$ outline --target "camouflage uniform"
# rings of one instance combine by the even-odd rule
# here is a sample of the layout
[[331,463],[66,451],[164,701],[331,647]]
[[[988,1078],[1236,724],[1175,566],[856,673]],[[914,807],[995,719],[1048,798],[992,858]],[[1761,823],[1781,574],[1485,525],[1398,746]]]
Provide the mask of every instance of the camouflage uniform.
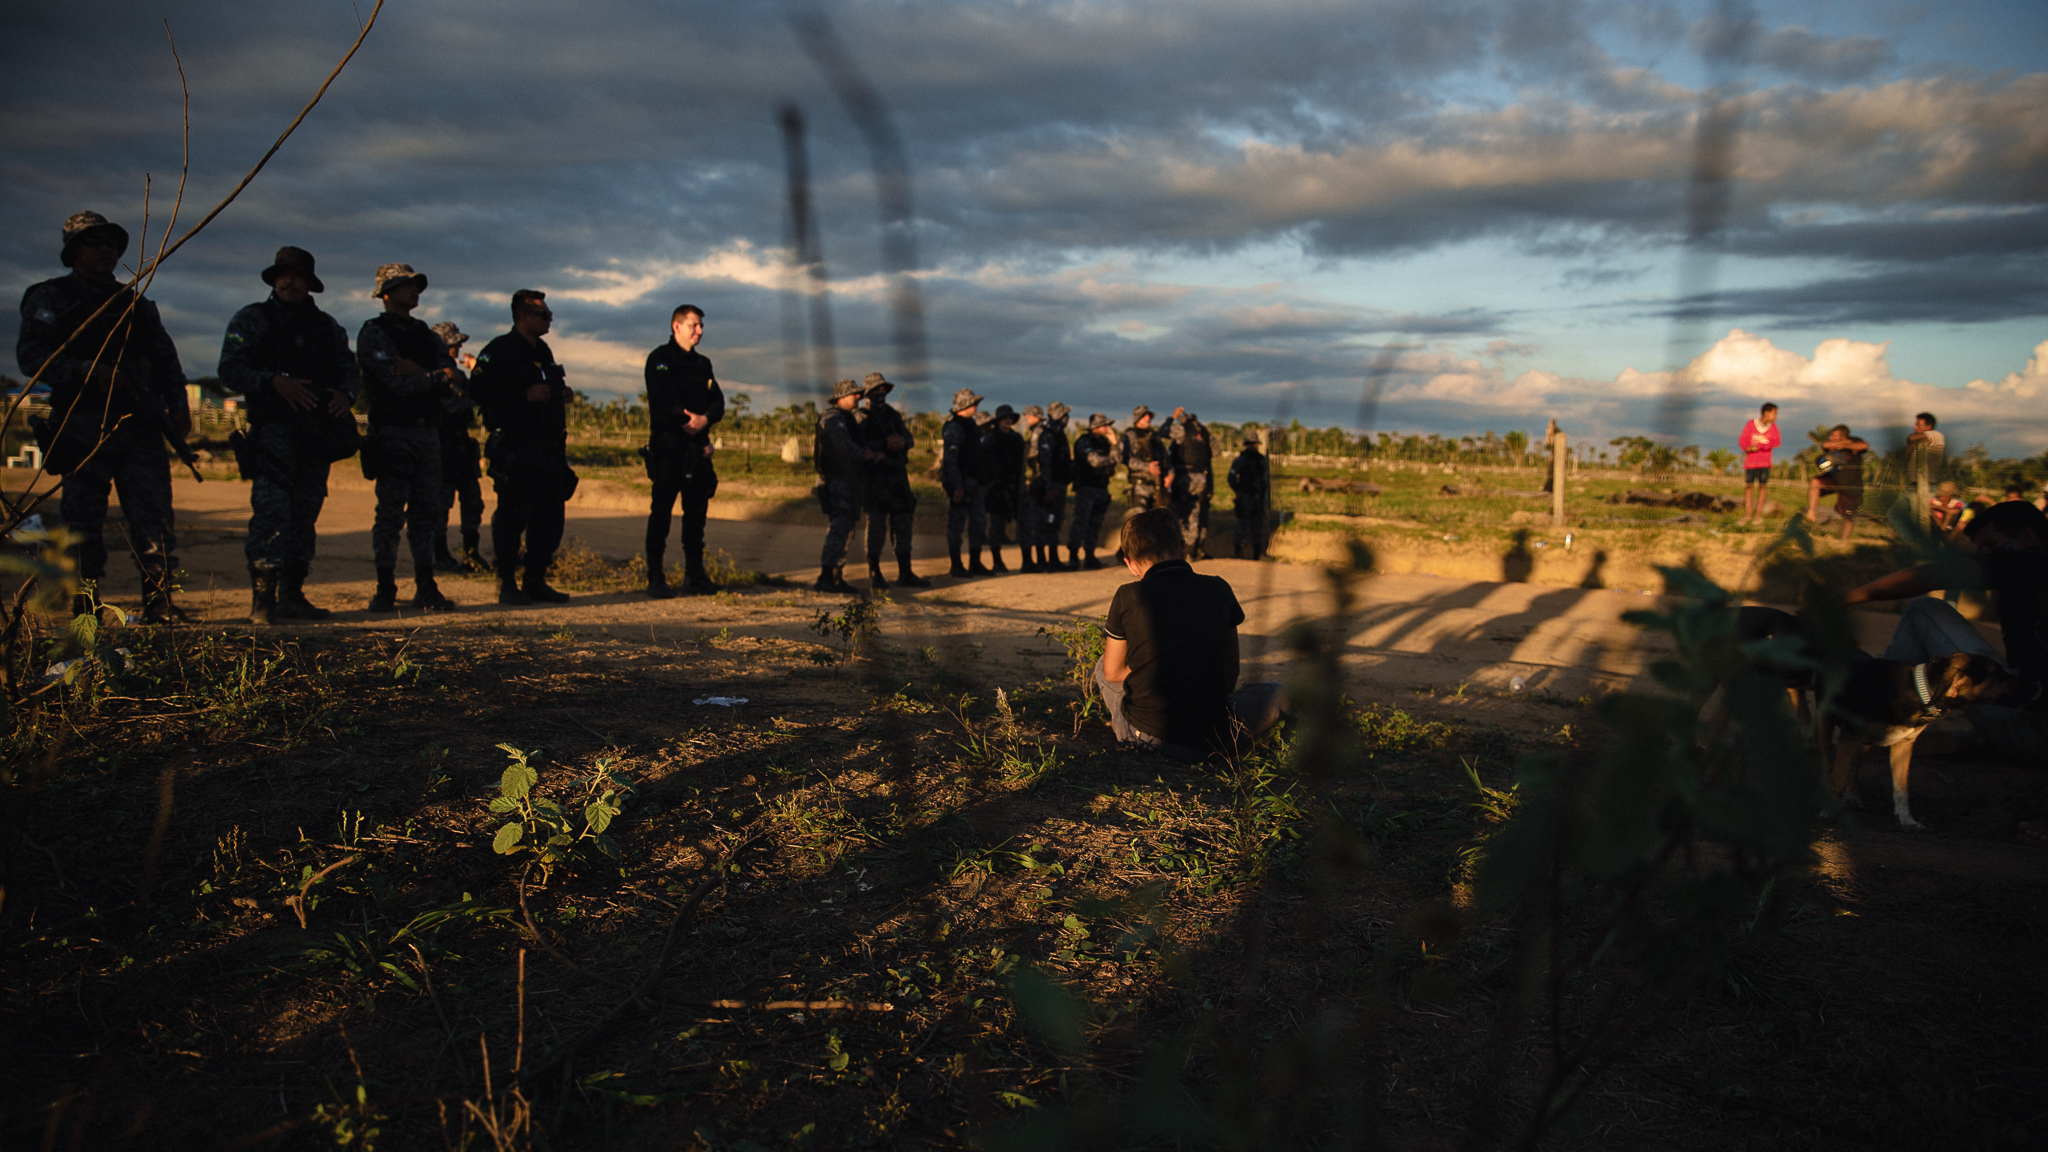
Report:
[[[465,394],[449,399],[439,430],[443,480],[438,498],[443,512],[437,531],[437,564],[447,570],[481,569],[482,562],[479,550],[484,503],[480,488],[480,447],[472,432],[476,425],[474,401]],[[431,327],[443,341],[450,358],[459,364],[458,349],[466,339],[453,322],[443,321]],[[446,553],[445,535],[450,514],[458,503],[461,511],[460,526],[463,554],[460,560]]]
[[1143,405],[1133,409],[1133,425],[1125,430],[1117,442],[1115,462],[1127,468],[1128,497],[1130,512],[1147,510],[1161,505],[1161,481],[1165,477],[1152,475],[1149,465],[1158,463],[1164,471],[1168,465],[1166,447],[1154,428],[1137,428],[1136,420],[1153,413]]
[[[942,428],[941,484],[948,496],[947,535],[952,575],[986,572],[979,553],[986,540],[986,485],[993,476],[974,419],[958,414],[962,409],[977,406],[983,398],[964,388],[955,394],[953,413]],[[963,539],[972,563],[964,568],[961,563]]]
[[1112,423],[1107,416],[1097,413],[1090,417],[1088,429],[1076,440],[1073,451],[1074,514],[1069,536],[1070,560],[1090,569],[1104,566],[1094,556],[1110,500],[1108,490],[1117,466],[1116,445],[1106,434]]
[[1025,513],[1020,522],[1020,533],[1027,549],[1027,564],[1033,560],[1030,551],[1036,549],[1043,554],[1037,558],[1041,567],[1058,568],[1057,552],[1072,469],[1071,453],[1066,434],[1068,407],[1055,401],[1034,432],[1028,464],[1029,478],[1026,486]]
[[[821,553],[821,574],[817,587],[826,591],[848,591],[840,571],[864,501],[863,449],[855,412],[834,405],[820,419],[814,446],[814,463],[820,479],[816,492],[828,521],[828,531]],[[835,401],[848,395],[858,395],[859,387],[853,380],[842,380],[835,387]]]
[[[882,456],[866,464],[865,510],[867,517],[866,554],[871,580],[879,577],[884,547],[893,535],[900,581],[917,586],[925,583],[911,572],[912,534],[916,500],[907,476],[909,450],[916,443],[901,413],[884,399],[892,385],[878,373],[870,373],[864,380],[868,402],[866,418],[859,426],[865,448]],[[901,439],[902,448],[892,448],[887,442],[892,435]]]
[[[426,603],[436,561],[434,540],[444,529],[447,509],[440,503],[445,474],[441,458],[442,424],[447,414],[445,403],[456,390],[445,373],[459,373],[442,338],[425,323],[406,314],[387,311],[365,322],[358,334],[357,355],[370,400],[370,438],[363,452],[375,470],[376,506],[372,532],[373,557],[379,583],[379,597],[372,608],[389,610],[399,533],[403,526],[417,581],[421,581],[421,607],[437,607],[446,602],[437,593]],[[386,265],[377,271],[379,295],[390,281],[416,277],[423,288],[426,280],[404,265]],[[395,365],[408,360],[420,370],[401,374]]]
[[1204,548],[1213,493],[1213,447],[1208,430],[1193,413],[1184,413],[1181,419],[1174,421],[1168,433],[1168,453],[1173,472],[1171,491],[1172,514],[1180,524],[1186,555],[1190,560],[1206,558]]
[[[152,302],[134,296],[111,275],[100,281],[76,272],[29,287],[22,300],[16,359],[23,374],[50,387],[50,416],[38,433],[47,472],[65,477],[57,510],[75,539],[72,549],[81,577],[94,582],[106,575],[107,552],[103,534],[110,490],[118,488],[129,540],[143,580],[146,609],[167,603],[168,580],[177,568],[169,460],[157,417],[138,408],[145,403],[166,412],[185,410],[185,379],[176,351]],[[125,252],[127,233],[94,213],[79,213],[66,222],[63,264],[72,265],[73,246],[88,233],[106,229]],[[96,359],[101,369],[119,371],[126,383],[100,388],[89,381]],[[76,332],[77,336],[60,355],[58,348]],[[104,302],[107,307],[88,322]]]
[[[288,307],[273,294],[268,300],[241,308],[228,325],[218,372],[224,386],[247,397],[250,427],[237,455],[243,473],[252,481],[250,521],[244,551],[251,569],[303,581],[316,551],[318,517],[325,502],[330,465],[342,449],[334,434],[344,418],[352,435],[353,416],[333,417],[327,412],[328,397],[340,392],[352,401],[359,387],[359,372],[344,329],[310,301],[299,307]],[[310,380],[319,404],[312,412],[294,411],[274,389],[271,380],[279,376]]]

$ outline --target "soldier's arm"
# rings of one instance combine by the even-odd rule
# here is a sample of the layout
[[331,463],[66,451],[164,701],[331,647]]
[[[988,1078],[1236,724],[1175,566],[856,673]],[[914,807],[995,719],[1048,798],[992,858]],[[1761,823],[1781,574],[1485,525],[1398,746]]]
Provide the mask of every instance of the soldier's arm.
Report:
[[708,398],[703,409],[698,414],[706,418],[706,428],[718,424],[725,413],[725,401],[722,390],[714,374],[707,380],[706,389]]
[[956,421],[948,421],[942,433],[943,458],[940,477],[942,486],[950,491],[961,486],[961,481],[959,435]]
[[225,387],[244,396],[254,395],[271,388],[271,379],[277,373],[256,361],[256,352],[261,347],[268,328],[267,317],[261,307],[253,305],[243,308],[234,315],[227,329],[217,373]]
[[54,389],[70,387],[84,381],[90,366],[90,352],[83,358],[78,357],[76,346],[55,359],[51,360],[67,334],[58,327],[66,304],[54,289],[38,286],[25,294],[20,308],[22,318],[17,343],[17,362],[25,379],[37,379]]
[[651,432],[658,433],[671,430],[682,421],[677,414],[677,386],[672,368],[661,354],[664,349],[655,349],[647,358],[643,373]]
[[440,387],[441,379],[436,369],[441,365],[431,367],[415,365],[420,371],[407,373],[398,370],[399,363],[407,359],[400,351],[384,328],[373,320],[365,323],[359,334],[357,360],[373,379],[395,395],[410,396],[430,393]]
[[339,396],[333,409],[337,413],[347,409],[360,391],[361,381],[357,358],[350,350],[346,330],[330,317],[329,321],[335,341],[334,365],[337,375],[334,386],[342,396],[346,396],[346,402],[340,402]]

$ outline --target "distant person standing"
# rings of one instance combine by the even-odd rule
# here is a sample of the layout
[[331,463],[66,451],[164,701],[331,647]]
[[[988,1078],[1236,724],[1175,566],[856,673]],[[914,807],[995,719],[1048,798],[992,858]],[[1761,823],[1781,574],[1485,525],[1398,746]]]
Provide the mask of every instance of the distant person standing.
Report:
[[[1008,526],[1021,519],[1026,445],[1023,437],[1015,429],[1020,416],[1009,404],[1002,404],[995,412],[991,427],[984,432],[982,444],[993,478],[987,487],[985,499],[989,518],[988,541],[992,572],[1005,574],[1009,570],[1002,557],[1002,548],[1009,543]],[[1024,529],[1019,525],[1020,553]]]
[[1744,456],[1745,499],[1743,525],[1761,520],[1765,491],[1771,473],[1773,452],[1781,443],[1781,432],[1777,425],[1778,407],[1775,403],[1766,403],[1761,406],[1759,416],[1746,423],[1738,440]]
[[829,525],[821,556],[821,573],[814,585],[815,591],[844,594],[857,591],[843,579],[843,563],[862,508],[866,466],[878,460],[881,454],[862,445],[855,410],[862,396],[862,386],[851,378],[835,382],[831,407],[821,416],[814,445],[814,464],[821,480],[816,491]]
[[[439,427],[443,478],[440,500],[443,515],[435,534],[436,567],[443,572],[482,572],[487,569],[480,551],[480,536],[484,503],[480,488],[480,449],[472,431],[476,424],[475,403],[465,391],[459,396],[450,398],[444,405],[446,412]],[[474,368],[476,357],[464,355],[460,350],[469,338],[451,321],[441,321],[431,328],[443,341],[451,361],[466,374]],[[450,553],[446,537],[449,513],[459,504],[461,510],[460,525],[462,551],[459,557]]]
[[1854,519],[1863,499],[1863,457],[1871,449],[1867,442],[1854,437],[1846,424],[1837,424],[1820,444],[1822,452],[1819,464],[1819,474],[1809,482],[1809,497],[1806,515],[1810,522],[1817,519],[1819,501],[1824,494],[1832,493],[1836,496],[1835,510],[1842,523],[1840,538],[1847,541],[1852,533]]
[[1173,479],[1171,505],[1176,521],[1181,524],[1186,558],[1190,560],[1208,559],[1205,544],[1213,492],[1213,449],[1209,431],[1194,414],[1176,407],[1168,434],[1168,453]]
[[[1914,431],[1907,437],[1907,444],[1910,450],[1918,450],[1925,463],[1927,479],[1939,483],[1945,471],[1945,435],[1937,430],[1938,420],[1932,412],[1922,412],[1915,415]],[[1908,482],[1913,482],[1915,478],[1908,476]]]
[[1109,489],[1117,467],[1117,442],[1112,438],[1113,420],[1101,412],[1089,416],[1087,427],[1075,442],[1072,454],[1072,470],[1074,493],[1074,513],[1069,535],[1069,566],[1074,569],[1101,570],[1105,565],[1094,556],[1110,501]]
[[241,473],[251,479],[251,516],[244,546],[254,590],[251,620],[258,623],[325,619],[332,613],[308,603],[302,590],[317,544],[317,521],[324,503],[331,464],[354,453],[360,445],[352,409],[361,373],[343,327],[315,305],[311,295],[325,291],[312,253],[286,245],[260,277],[274,289],[267,300],[239,309],[228,326],[218,371],[223,385],[248,399],[249,431],[231,438]]
[[1053,401],[1032,431],[1025,502],[1025,518],[1033,527],[1025,558],[1028,571],[1033,564],[1039,571],[1054,572],[1068,570],[1059,558],[1060,529],[1064,518],[1067,491],[1072,478],[1072,459],[1066,428],[1071,409],[1063,403]]
[[648,577],[647,596],[659,600],[673,597],[663,564],[673,509],[680,498],[682,510],[681,541],[685,558],[685,591],[694,594],[718,592],[704,565],[704,538],[709,502],[718,488],[710,429],[723,418],[725,402],[711,361],[696,350],[704,332],[704,313],[694,305],[682,304],[671,313],[671,339],[650,352],[643,367],[651,436],[643,454],[653,493],[644,544]]
[[[942,428],[941,484],[949,500],[947,535],[950,562],[949,575],[957,577],[989,574],[979,555],[986,537],[985,490],[995,475],[974,420],[984,398],[963,387],[952,398],[952,415]],[[964,542],[970,562],[963,566],[961,558]]]
[[1117,441],[1117,462],[1127,468],[1127,489],[1130,513],[1163,506],[1162,491],[1170,488],[1174,478],[1167,464],[1166,446],[1153,427],[1154,414],[1147,406],[1139,405],[1133,408],[1131,424]]
[[362,450],[374,473],[376,505],[371,537],[377,585],[367,610],[387,613],[397,609],[396,571],[398,538],[403,527],[414,570],[415,592],[410,605],[425,612],[444,612],[458,607],[437,588],[433,541],[445,528],[446,510],[440,501],[444,482],[441,447],[447,400],[458,395],[462,375],[448,354],[444,339],[412,315],[429,280],[406,263],[387,263],[375,269],[373,297],[383,301],[384,311],[363,324],[357,339],[357,357],[369,398],[369,439]]
[[547,585],[546,575],[565,532],[565,505],[577,480],[566,459],[566,414],[571,392],[564,373],[543,337],[552,327],[552,312],[540,290],[518,290],[511,298],[512,330],[490,342],[479,356],[471,385],[490,433],[485,447],[497,500],[491,525],[501,604],[566,603],[571,597]]
[[1235,525],[1233,555],[1240,559],[1261,560],[1265,554],[1267,525],[1270,505],[1270,480],[1268,462],[1260,450],[1260,443],[1256,435],[1245,435],[1241,453],[1233,461],[1226,477],[1233,493]]
[[862,380],[867,410],[859,431],[864,448],[873,453],[866,465],[864,508],[867,518],[866,553],[871,589],[886,589],[889,585],[882,573],[882,556],[892,537],[898,570],[897,583],[909,587],[930,587],[930,581],[917,575],[912,568],[912,538],[917,500],[908,478],[908,455],[915,441],[901,413],[886,401],[895,386],[879,372],[870,372]]
[[128,231],[95,212],[81,211],[63,223],[60,261],[71,274],[30,286],[22,300],[16,359],[23,374],[50,388],[50,413],[37,431],[45,472],[65,477],[57,509],[74,542],[71,549],[83,581],[75,614],[93,611],[108,558],[103,536],[109,493],[116,488],[142,579],[144,620],[163,623],[175,615],[170,586],[177,568],[170,466],[163,449],[165,419],[181,441],[190,431],[190,415],[179,357],[154,304],[121,284],[114,273],[129,243]]

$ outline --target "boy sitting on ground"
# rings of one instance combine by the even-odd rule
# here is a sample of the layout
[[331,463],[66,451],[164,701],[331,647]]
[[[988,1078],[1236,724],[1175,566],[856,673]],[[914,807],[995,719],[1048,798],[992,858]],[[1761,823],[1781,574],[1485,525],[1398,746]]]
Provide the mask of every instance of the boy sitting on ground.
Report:
[[1236,628],[1246,617],[1225,579],[1196,573],[1186,560],[1180,528],[1168,511],[1154,508],[1131,517],[1121,529],[1121,557],[1137,580],[1117,589],[1105,625],[1107,644],[1093,674],[1118,740],[1191,761],[1243,750],[1281,718],[1280,684],[1263,682],[1234,691],[1241,661]]

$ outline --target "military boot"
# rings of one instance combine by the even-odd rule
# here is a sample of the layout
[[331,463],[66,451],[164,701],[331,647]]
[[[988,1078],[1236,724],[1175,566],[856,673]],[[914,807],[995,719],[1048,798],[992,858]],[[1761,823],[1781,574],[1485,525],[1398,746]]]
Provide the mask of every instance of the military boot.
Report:
[[960,550],[957,546],[949,548],[950,565],[948,575],[952,577],[964,577],[969,574],[962,562]]
[[376,570],[376,590],[368,605],[368,610],[372,612],[392,612],[397,610],[397,590],[395,578],[395,567],[381,567]]
[[991,562],[990,569],[995,574],[1006,574],[1010,571],[1003,559],[1001,546],[991,546],[990,551]]
[[326,620],[332,616],[332,611],[312,605],[304,596],[303,583],[308,573],[305,569],[293,568],[280,573],[277,591],[278,614],[281,618],[299,620]]
[[1080,567],[1087,570],[1102,570],[1107,566],[1095,556],[1094,549],[1089,549],[1085,557],[1080,563]]
[[966,575],[990,575],[990,569],[983,564],[979,548],[970,547],[967,553],[969,560],[966,570]]
[[883,573],[881,562],[871,559],[868,563],[868,571],[871,590],[879,591],[888,589],[889,585]]
[[509,566],[501,565],[498,570],[499,590],[498,601],[501,605],[522,606],[530,605],[535,601],[520,588],[516,569]]
[[845,582],[841,566],[827,566],[821,569],[821,573],[814,585],[814,590],[827,593],[844,594],[856,593],[857,589]]
[[898,585],[907,587],[924,588],[931,587],[931,581],[916,574],[913,569],[910,557],[906,554],[898,556],[898,564],[899,574],[896,581]]
[[691,553],[686,550],[685,571],[685,584],[687,591],[693,594],[712,594],[723,590],[723,586],[710,577],[705,567],[701,550]]
[[444,595],[438,588],[435,576],[435,567],[423,566],[415,569],[415,594],[410,602],[412,607],[427,613],[454,611],[459,605]]
[[275,624],[280,621],[276,613],[279,577],[276,571],[251,565],[249,569],[252,586],[252,605],[249,623],[256,624]]
[[523,591],[535,603],[568,603],[571,599],[570,595],[553,588],[546,582],[546,568],[527,567],[522,586]]
[[144,582],[142,619],[144,623],[165,624],[189,619],[186,613],[176,606],[172,598],[171,575],[167,572],[154,574],[146,578]]
[[476,531],[464,531],[462,535],[463,539],[463,548],[461,558],[465,571],[473,573],[487,572],[489,568],[480,552],[480,533]]
[[445,534],[437,534],[434,541],[435,556],[434,565],[437,571],[455,573],[464,571],[466,566],[463,560],[459,559],[451,553],[447,545]]
[[1038,560],[1042,549],[1034,545],[1022,545],[1020,549],[1020,558],[1019,573],[1034,574],[1040,571],[1042,567]]
[[665,568],[665,551],[659,548],[648,547],[645,564],[647,575],[646,594],[650,599],[663,600],[675,598],[676,591],[669,585]]

